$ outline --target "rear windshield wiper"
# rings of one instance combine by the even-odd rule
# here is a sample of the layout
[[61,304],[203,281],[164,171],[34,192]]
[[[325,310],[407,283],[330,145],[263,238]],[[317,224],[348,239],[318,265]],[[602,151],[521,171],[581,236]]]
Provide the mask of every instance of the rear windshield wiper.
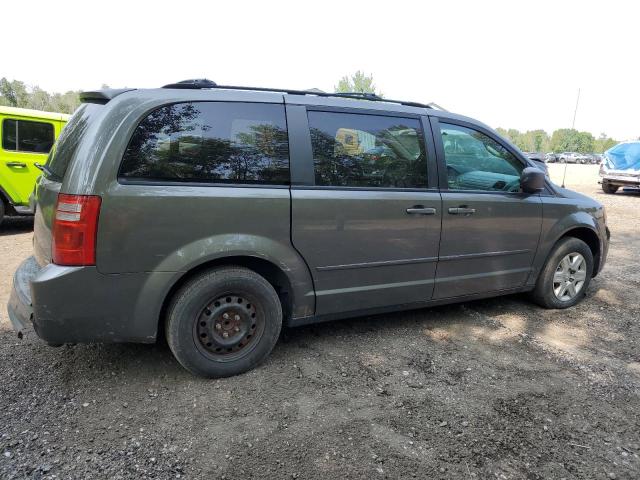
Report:
[[61,181],[62,179],[59,175],[54,172],[45,164],[44,165],[37,162],[33,164],[39,169],[45,173],[51,180],[57,181]]

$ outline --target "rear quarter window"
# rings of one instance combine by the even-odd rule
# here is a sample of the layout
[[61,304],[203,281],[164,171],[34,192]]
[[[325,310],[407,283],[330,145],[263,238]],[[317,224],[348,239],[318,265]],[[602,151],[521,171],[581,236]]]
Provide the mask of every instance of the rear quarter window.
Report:
[[284,109],[283,105],[224,102],[190,102],[163,106],[150,113],[137,127],[124,154],[118,177],[126,181],[152,181],[289,185],[289,160],[288,141]]
[[101,112],[105,106],[94,104],[82,104],[74,113],[63,129],[51,151],[47,163],[48,170],[58,177],[63,178],[70,163],[79,145],[84,138],[86,132],[90,125]]

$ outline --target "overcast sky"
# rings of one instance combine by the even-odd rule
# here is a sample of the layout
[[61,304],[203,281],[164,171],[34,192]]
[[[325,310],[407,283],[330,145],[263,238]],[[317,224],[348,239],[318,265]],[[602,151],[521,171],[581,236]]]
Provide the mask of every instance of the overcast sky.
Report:
[[360,69],[373,75],[377,85],[387,97],[426,102],[434,101],[447,109],[477,118],[494,127],[552,130],[571,126],[578,88],[582,89],[575,126],[579,129],[623,139],[640,136],[640,41],[638,36],[640,4],[637,0],[621,1],[461,1],[385,1],[243,2],[141,1],[75,2],[50,1],[6,2],[2,8],[3,47],[0,62],[0,75],[53,91],[96,88],[105,83],[113,87],[154,87],[187,78],[204,77],[225,84],[303,89],[313,87],[331,91],[340,77]]

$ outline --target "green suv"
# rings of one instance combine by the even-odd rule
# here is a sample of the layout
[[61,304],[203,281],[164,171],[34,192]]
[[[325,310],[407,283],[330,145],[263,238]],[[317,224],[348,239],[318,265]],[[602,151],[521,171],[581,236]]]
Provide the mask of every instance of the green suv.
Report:
[[50,150],[55,140],[68,120],[68,115],[12,107],[0,106],[0,224],[5,215],[26,215],[33,214],[33,206],[30,201],[37,177],[42,173],[39,166],[45,164]]
[[221,86],[199,79],[146,90],[105,90],[83,93],[82,104],[62,133],[37,184],[34,254],[17,269],[8,308],[13,327],[20,332],[32,325],[39,336],[51,344],[71,342],[154,342],[163,331],[176,360],[193,373],[209,377],[235,375],[260,364],[275,346],[282,327],[529,291],[536,302],[547,308],[568,308],[584,298],[590,281],[605,265],[609,236],[603,207],[596,201],[552,184],[516,147],[479,121],[419,104],[360,95]]

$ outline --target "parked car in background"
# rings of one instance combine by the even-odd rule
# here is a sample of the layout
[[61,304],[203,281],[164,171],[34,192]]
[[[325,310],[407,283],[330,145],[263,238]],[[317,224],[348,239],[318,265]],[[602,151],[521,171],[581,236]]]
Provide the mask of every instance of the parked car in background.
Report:
[[33,191],[37,177],[42,173],[39,165],[44,165],[51,148],[70,116],[60,113],[55,113],[11,107],[0,106],[0,224],[5,215],[28,215],[33,214],[33,207],[30,203],[30,197]]
[[601,178],[600,182],[605,193],[614,194],[621,187],[640,188],[640,141],[631,141],[627,142],[623,142],[606,151],[603,155],[603,159],[600,167],[599,174]]
[[590,163],[591,159],[589,154],[582,153],[578,153],[578,159],[577,163],[581,164],[585,164]]
[[555,153],[551,152],[545,154],[545,162],[548,163],[554,163],[558,161],[558,157]]
[[535,166],[539,168],[544,171],[546,176],[549,177],[549,171],[547,166],[545,162],[545,154],[541,153],[527,152],[523,152],[524,155],[535,164]]
[[602,161],[604,157],[603,158],[603,154],[591,154],[590,157],[591,163],[594,164],[600,164]]
[[608,252],[609,235],[603,206],[592,199],[554,185],[515,146],[478,120],[414,103],[358,95],[222,86],[207,80],[191,80],[155,89],[102,90],[80,94],[83,103],[62,133],[36,186],[37,207],[32,255],[16,271],[7,311],[17,332],[33,327],[38,336],[51,344],[83,342],[153,342],[164,332],[171,351],[184,368],[200,376],[215,377],[239,374],[260,364],[275,346],[282,327],[523,292],[544,308],[568,308],[583,300],[591,279],[602,269]]
[[561,163],[581,163],[580,159],[580,155],[576,152],[563,152],[558,155],[558,161]]

